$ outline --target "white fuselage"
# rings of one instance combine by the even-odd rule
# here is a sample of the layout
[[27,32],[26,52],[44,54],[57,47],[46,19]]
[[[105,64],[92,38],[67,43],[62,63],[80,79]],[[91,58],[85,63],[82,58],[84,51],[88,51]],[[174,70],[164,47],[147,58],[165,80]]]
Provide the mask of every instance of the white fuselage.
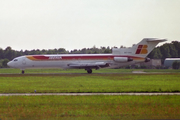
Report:
[[[33,68],[61,68],[66,69],[75,68],[72,66],[68,66],[72,64],[76,64],[80,65],[75,67],[78,68],[85,68],[85,65],[93,63],[91,64],[97,63],[97,65],[100,65],[102,63],[107,63],[110,65],[105,67],[106,68],[115,68],[132,64],[140,62],[144,62],[145,59],[143,58],[132,56],[125,56],[109,54],[60,54],[58,55],[31,55],[18,57],[8,63],[8,66],[15,68],[18,68],[23,70]],[[123,61],[115,61],[114,57],[119,58],[125,58],[129,57],[133,59],[133,61],[121,60]],[[91,69],[91,65],[86,67],[90,67]]]

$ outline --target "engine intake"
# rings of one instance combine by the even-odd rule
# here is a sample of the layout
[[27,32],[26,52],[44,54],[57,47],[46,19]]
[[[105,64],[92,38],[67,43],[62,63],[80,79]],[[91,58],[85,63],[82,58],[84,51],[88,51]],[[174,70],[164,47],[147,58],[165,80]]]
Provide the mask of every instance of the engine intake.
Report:
[[133,61],[133,59],[128,57],[114,57],[114,61],[117,62],[128,62]]

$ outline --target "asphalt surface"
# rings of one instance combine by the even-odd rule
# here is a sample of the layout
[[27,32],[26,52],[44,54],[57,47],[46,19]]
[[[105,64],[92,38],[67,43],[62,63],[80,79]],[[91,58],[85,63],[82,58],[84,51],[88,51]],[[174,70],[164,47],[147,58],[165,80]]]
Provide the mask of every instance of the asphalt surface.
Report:
[[180,95],[179,91],[178,93],[12,93],[4,94],[0,94],[0,96],[44,96],[45,94],[45,96],[49,95],[48,96],[53,95],[57,95],[64,96],[62,95],[67,96],[84,96],[99,95],[123,95],[138,96],[143,96],[141,95],[148,96],[163,95]]

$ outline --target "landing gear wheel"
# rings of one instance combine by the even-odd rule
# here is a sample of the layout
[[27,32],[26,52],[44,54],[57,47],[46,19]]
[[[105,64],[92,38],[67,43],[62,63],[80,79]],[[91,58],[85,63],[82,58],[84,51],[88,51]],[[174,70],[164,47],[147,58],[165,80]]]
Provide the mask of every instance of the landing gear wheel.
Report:
[[90,74],[93,72],[91,71],[93,70],[89,69],[86,71]]
[[26,73],[24,72],[26,71],[22,70],[22,74]]

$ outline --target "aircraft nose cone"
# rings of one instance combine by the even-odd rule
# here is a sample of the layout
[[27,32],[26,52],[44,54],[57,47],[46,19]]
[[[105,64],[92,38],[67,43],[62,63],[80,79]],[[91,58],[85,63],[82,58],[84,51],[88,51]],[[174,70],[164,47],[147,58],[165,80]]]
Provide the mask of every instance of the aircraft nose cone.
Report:
[[11,61],[6,64],[10,67],[12,67],[12,62]]

